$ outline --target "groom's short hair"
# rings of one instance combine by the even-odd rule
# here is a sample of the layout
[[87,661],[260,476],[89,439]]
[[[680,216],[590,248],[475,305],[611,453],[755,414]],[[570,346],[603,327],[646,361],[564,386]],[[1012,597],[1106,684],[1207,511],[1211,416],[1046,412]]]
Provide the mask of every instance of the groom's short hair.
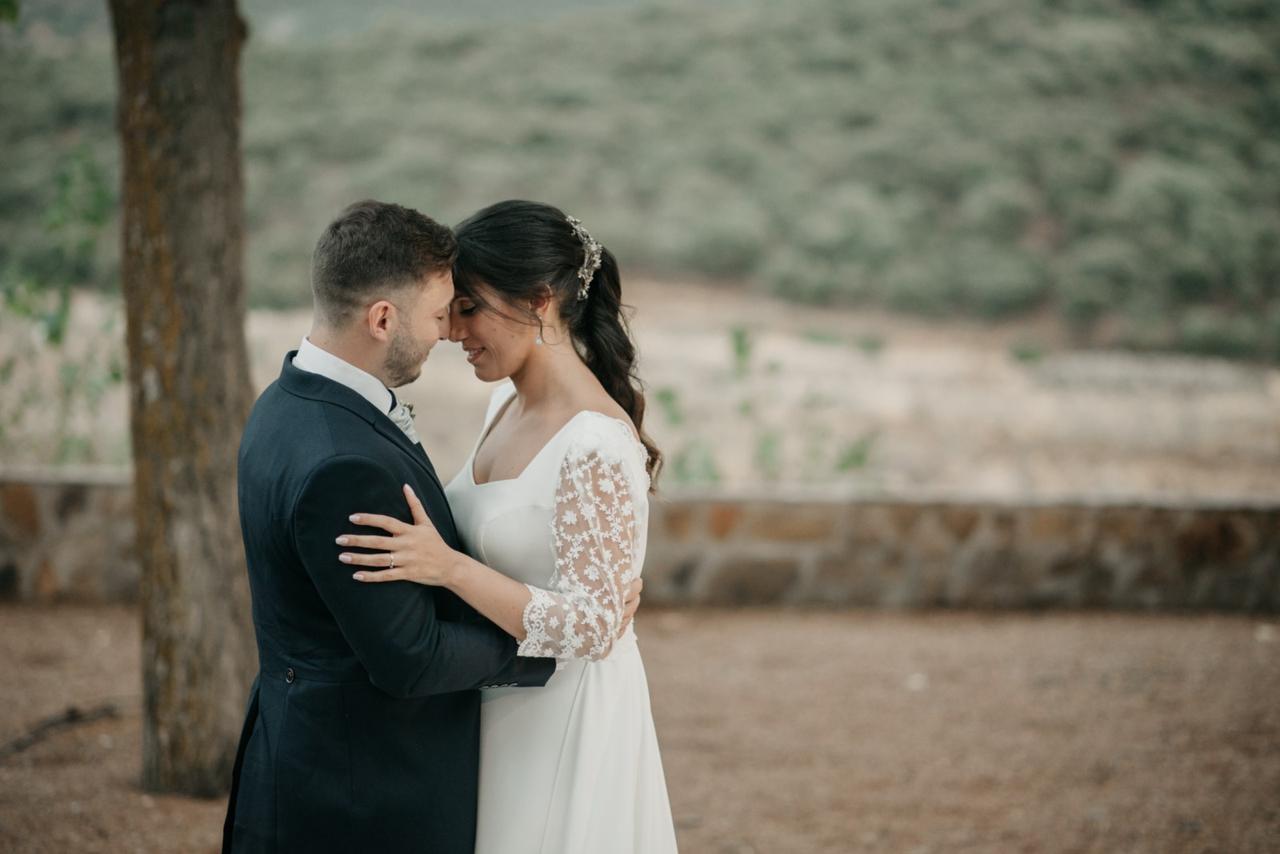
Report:
[[418,211],[395,204],[364,200],[350,205],[324,230],[313,252],[312,287],[317,312],[331,325],[339,325],[349,320],[352,314],[368,303],[420,282],[426,276],[451,269],[457,255],[457,243],[450,229]]

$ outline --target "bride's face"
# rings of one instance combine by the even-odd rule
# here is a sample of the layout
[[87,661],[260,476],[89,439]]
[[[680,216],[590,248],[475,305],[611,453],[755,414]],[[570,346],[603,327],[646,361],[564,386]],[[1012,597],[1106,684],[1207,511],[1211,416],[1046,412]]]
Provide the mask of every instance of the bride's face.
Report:
[[478,304],[465,295],[458,294],[452,304],[450,318],[450,340],[461,344],[478,380],[489,382],[505,379],[520,369],[534,344],[538,329],[524,318],[525,312],[519,307],[509,303],[492,290],[482,285],[479,296],[486,301],[488,308]]

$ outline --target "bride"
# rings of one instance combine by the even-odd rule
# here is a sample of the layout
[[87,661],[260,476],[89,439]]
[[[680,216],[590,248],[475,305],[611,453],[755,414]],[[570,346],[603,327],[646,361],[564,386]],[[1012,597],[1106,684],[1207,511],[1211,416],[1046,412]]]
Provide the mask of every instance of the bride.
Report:
[[544,689],[489,688],[482,700],[480,787],[476,851],[485,854],[532,852],[674,852],[676,843],[642,661],[631,626],[620,635],[626,587],[641,571],[645,552],[650,484],[662,456],[641,428],[645,402],[635,375],[635,350],[621,314],[621,286],[616,260],[577,221],[550,205],[508,200],[479,211],[455,229],[459,248],[449,338],[461,343],[478,379],[503,382],[493,392],[482,432],[466,464],[445,490],[468,556],[445,546],[410,489],[405,490],[416,524],[358,513],[352,521],[385,529],[390,537],[345,537],[344,544],[377,549],[381,554],[343,555],[346,562],[385,569],[354,573],[363,582],[406,580],[448,588],[519,640],[519,655],[558,658],[558,670]]

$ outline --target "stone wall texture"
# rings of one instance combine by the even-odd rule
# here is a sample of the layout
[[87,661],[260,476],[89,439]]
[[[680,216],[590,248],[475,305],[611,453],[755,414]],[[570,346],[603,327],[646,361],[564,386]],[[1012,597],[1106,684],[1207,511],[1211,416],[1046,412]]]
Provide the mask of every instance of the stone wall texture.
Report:
[[44,602],[63,599],[87,601],[134,601],[138,594],[138,566],[134,551],[134,528],[130,479],[120,472],[0,472],[0,598]]
[[[805,605],[878,607],[1195,609],[1280,612],[1280,504],[1216,504],[1089,501],[1006,503],[957,497],[903,498],[788,493],[744,495],[680,494],[653,499],[644,597],[651,603],[729,605]],[[0,599],[130,601],[138,595],[138,568],[132,545],[133,517],[127,476],[117,472],[0,472]]]
[[656,505],[645,575],[648,600],[726,605],[776,603],[889,607],[1198,609],[1280,611],[1280,506],[1205,506],[1115,502],[1005,503],[961,499],[847,498],[816,501],[803,498],[688,496]]

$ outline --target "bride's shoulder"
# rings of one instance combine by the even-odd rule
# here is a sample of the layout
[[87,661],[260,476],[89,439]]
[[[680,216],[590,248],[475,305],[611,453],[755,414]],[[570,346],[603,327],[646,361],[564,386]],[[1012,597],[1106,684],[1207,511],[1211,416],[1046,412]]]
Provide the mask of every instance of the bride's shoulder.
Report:
[[618,465],[634,480],[640,493],[648,492],[648,475],[646,469],[647,453],[640,441],[634,428],[628,419],[596,410],[582,410],[574,417],[567,433],[564,460],[570,465],[577,465],[588,460],[594,460],[611,465]]
[[586,453],[596,449],[617,451],[628,450],[639,441],[637,433],[626,411],[615,400],[602,393],[582,395],[573,403],[577,413],[571,417],[570,442],[571,449]]
[[635,431],[629,421],[622,417],[595,410],[582,410],[574,417],[570,435],[570,448],[582,450],[629,448],[638,441]]

